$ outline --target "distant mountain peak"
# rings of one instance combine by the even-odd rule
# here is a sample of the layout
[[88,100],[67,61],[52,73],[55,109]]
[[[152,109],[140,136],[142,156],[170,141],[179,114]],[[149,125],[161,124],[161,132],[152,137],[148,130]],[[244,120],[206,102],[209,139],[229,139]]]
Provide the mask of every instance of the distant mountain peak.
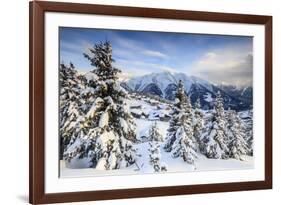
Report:
[[158,96],[170,100],[174,100],[174,95],[176,91],[179,80],[182,80],[184,85],[186,94],[190,96],[192,103],[193,103],[199,98],[202,105],[205,109],[209,109],[213,107],[213,99],[218,91],[222,93],[225,103],[226,108],[230,107],[230,108],[238,110],[248,109],[252,107],[252,94],[251,90],[236,90],[234,86],[218,86],[205,80],[195,76],[189,76],[184,73],[173,73],[169,71],[162,71],[164,72],[147,74],[146,75],[133,77],[129,79],[122,83],[124,88],[130,91],[145,93]]

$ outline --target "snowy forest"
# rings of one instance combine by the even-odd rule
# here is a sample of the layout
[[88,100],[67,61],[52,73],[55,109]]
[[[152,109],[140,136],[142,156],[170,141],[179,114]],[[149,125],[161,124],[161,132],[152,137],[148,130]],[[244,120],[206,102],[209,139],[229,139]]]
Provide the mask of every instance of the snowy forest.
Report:
[[187,171],[203,171],[233,169],[248,169],[253,167],[253,146],[252,109],[237,110],[230,107],[226,108],[224,99],[221,92],[217,91],[212,99],[212,108],[202,109],[202,96],[198,96],[194,103],[186,92],[184,79],[178,79],[173,100],[162,98],[156,95],[133,91],[127,88],[119,77],[122,71],[114,65],[113,50],[110,41],[96,43],[84,56],[92,67],[90,72],[80,72],[72,62],[60,64],[59,72],[60,90],[59,97],[60,173],[61,177],[90,176],[112,174],[116,175],[121,174],[152,173]]

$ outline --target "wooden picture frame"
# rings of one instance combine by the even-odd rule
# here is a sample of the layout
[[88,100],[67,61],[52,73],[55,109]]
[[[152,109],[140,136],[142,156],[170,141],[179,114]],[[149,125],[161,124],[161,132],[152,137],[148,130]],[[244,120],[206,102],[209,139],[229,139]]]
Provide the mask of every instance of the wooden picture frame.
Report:
[[[29,89],[30,93],[29,104],[29,124],[30,137],[29,140],[29,197],[30,203],[34,204],[81,201],[117,199],[125,198],[146,197],[189,194],[237,191],[247,190],[268,189],[272,189],[272,17],[268,16],[237,14],[191,11],[160,9],[96,5],[88,4],[65,3],[38,1],[34,1],[29,4],[30,35],[29,33],[30,53]],[[45,149],[44,145],[45,129],[45,70],[44,65],[45,61],[44,56],[45,49],[44,40],[44,19],[46,12],[62,12],[80,14],[90,14],[133,17],[185,20],[189,20],[213,22],[239,23],[248,24],[257,24],[265,26],[265,51],[264,49],[265,61],[264,69],[265,75],[265,142],[264,146],[265,152],[265,180],[261,181],[238,182],[226,183],[189,185],[156,187],[112,190],[58,193],[45,193],[44,169]]]

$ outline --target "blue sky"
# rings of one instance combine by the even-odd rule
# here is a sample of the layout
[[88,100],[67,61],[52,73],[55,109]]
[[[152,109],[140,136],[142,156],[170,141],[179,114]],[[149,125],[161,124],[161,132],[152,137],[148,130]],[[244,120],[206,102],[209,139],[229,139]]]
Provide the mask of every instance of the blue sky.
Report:
[[87,52],[88,48],[98,42],[108,40],[112,43],[113,51],[113,57],[115,60],[115,66],[119,68],[123,71],[124,77],[128,77],[147,74],[153,72],[161,72],[165,71],[186,73],[188,75],[194,75],[218,84],[223,83],[228,84],[247,85],[252,83],[252,58],[253,46],[252,37],[238,36],[209,35],[176,33],[154,32],[115,30],[76,28],[61,27],[60,30],[60,60],[66,63],[72,62],[78,70],[87,71],[93,69],[87,59],[83,57],[83,53]]

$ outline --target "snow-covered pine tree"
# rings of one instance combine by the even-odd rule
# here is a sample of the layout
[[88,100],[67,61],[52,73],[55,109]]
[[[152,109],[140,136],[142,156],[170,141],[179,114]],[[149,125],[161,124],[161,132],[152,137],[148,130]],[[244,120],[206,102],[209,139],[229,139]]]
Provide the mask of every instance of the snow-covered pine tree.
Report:
[[73,158],[79,155],[86,156],[91,158],[91,167],[104,170],[117,169],[131,165],[136,161],[136,151],[133,146],[133,144],[136,140],[135,125],[134,121],[126,105],[125,100],[128,96],[127,92],[121,87],[118,81],[118,75],[121,71],[112,65],[114,61],[112,57],[112,47],[109,41],[94,44],[94,47],[89,49],[89,53],[83,55],[92,63],[90,64],[96,68],[92,72],[97,77],[94,89],[92,95],[96,98],[92,106],[87,113],[83,121],[83,126],[85,126],[86,133],[80,135],[78,146],[70,150],[67,155]]
[[194,137],[197,142],[197,146],[196,150],[199,151],[199,145],[201,142],[201,138],[203,130],[204,124],[204,116],[201,110],[201,108],[200,99],[198,98],[195,103],[194,108],[194,114],[193,127]]
[[226,130],[225,134],[226,134],[228,141],[228,145],[233,139],[233,134],[231,130],[232,126],[234,126],[233,116],[236,114],[234,110],[231,110],[229,107],[227,111],[225,111],[226,121]]
[[249,149],[249,153],[247,153],[251,156],[253,156],[253,145],[254,147],[253,140],[253,112],[252,110],[248,110],[245,114],[247,115],[246,119],[243,120],[241,119],[243,123],[243,129],[245,129],[245,141],[247,142]]
[[161,163],[161,157],[160,146],[159,142],[163,140],[162,136],[159,131],[157,125],[157,123],[156,122],[151,124],[149,131],[149,140],[150,138],[149,146],[150,146],[148,150],[149,152],[149,161],[153,168],[155,172],[166,171],[167,171],[167,167],[165,164]]
[[164,147],[165,151],[170,152],[171,152],[174,141],[175,143],[176,137],[176,133],[179,128],[181,125],[180,121],[179,120],[179,115],[182,109],[183,109],[182,102],[182,101],[186,101],[186,97],[185,95],[183,86],[182,81],[179,81],[177,92],[175,94],[175,100],[174,104],[172,108],[171,115],[172,116],[169,122],[169,127],[167,131],[167,140]]
[[163,139],[163,135],[161,134],[157,125],[157,124],[156,120],[155,122],[151,124],[149,131],[149,141],[158,141],[160,142],[161,141],[162,143]]
[[207,128],[208,128],[202,139],[201,147],[203,147],[204,152],[208,158],[217,158],[224,159],[229,157],[228,140],[228,138],[226,134],[227,128],[227,122],[224,109],[223,102],[220,92],[218,92],[215,100],[213,113],[212,114],[211,121],[207,123]]
[[191,135],[192,131],[192,127],[190,125],[187,129],[182,126],[177,130],[176,136],[176,140],[174,144],[173,145],[172,152],[172,156],[176,158],[178,157],[182,157],[184,161],[190,164],[194,164],[197,157],[196,148],[196,144],[195,140],[192,139]]
[[150,143],[149,141],[149,147],[150,145],[148,152],[149,150],[149,162],[152,166],[155,172],[166,171],[167,171],[167,165],[163,163],[161,163],[161,159],[160,146],[159,142],[155,141],[151,141]]
[[95,90],[97,86],[96,83],[98,79],[98,76],[91,71],[79,76],[79,78],[83,85],[83,90],[82,88],[80,96],[81,100],[82,104],[81,103],[81,108],[85,114],[89,111],[93,104],[96,98],[95,97]]
[[243,160],[242,155],[245,155],[249,153],[249,149],[246,141],[245,140],[245,128],[242,121],[238,115],[235,111],[232,111],[230,115],[229,116],[230,119],[228,120],[231,122],[231,126],[229,128],[232,135],[231,140],[231,141],[229,144],[229,151],[230,157],[232,157],[236,159]]
[[196,140],[194,139],[192,122],[193,122],[192,108],[191,103],[189,97],[185,93],[183,84],[181,80],[179,82],[174,105],[172,114],[172,118],[170,122],[167,135],[168,139],[164,147],[165,151],[172,152],[173,157],[182,157],[185,162],[192,164],[194,164],[194,161],[197,156],[196,151]]
[[60,102],[59,110],[60,118],[59,116],[60,139],[60,158],[62,158],[64,152],[67,148],[70,145],[74,142],[77,136],[77,131],[76,133],[77,125],[77,120],[82,114],[80,107],[81,102],[80,101],[80,97],[81,87],[83,86],[80,82],[78,78],[78,73],[73,64],[71,62],[68,66],[61,62],[59,73],[60,87],[60,91],[59,104]]
[[79,105],[80,117],[76,119],[76,122],[73,122],[72,125],[75,128],[72,134],[73,138],[66,148],[64,154],[64,159],[69,162],[74,158],[91,158],[93,162],[90,166],[92,166],[97,163],[93,159],[98,159],[99,155],[92,151],[98,147],[95,145],[96,133],[94,128],[94,122],[98,119],[91,114],[101,112],[101,108],[105,102],[100,98],[95,96],[95,89],[97,88],[98,76],[91,71],[86,73],[78,75],[78,82],[80,86],[79,101]]
[[252,129],[248,131],[247,134],[249,136],[247,140],[247,145],[248,143],[249,150],[248,154],[251,156],[253,156],[253,130]]

